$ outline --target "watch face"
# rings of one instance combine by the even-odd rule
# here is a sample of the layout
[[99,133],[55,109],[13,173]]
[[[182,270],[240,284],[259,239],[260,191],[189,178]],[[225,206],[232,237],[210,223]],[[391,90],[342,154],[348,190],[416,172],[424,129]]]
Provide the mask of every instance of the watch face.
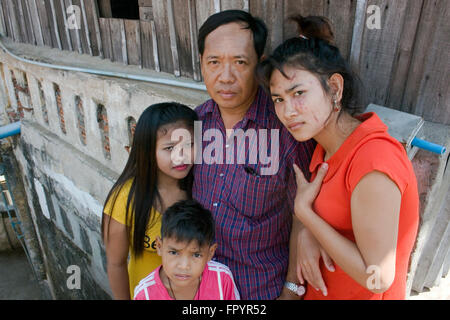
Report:
[[301,296],[305,293],[305,289],[304,286],[300,285],[297,287],[297,295]]

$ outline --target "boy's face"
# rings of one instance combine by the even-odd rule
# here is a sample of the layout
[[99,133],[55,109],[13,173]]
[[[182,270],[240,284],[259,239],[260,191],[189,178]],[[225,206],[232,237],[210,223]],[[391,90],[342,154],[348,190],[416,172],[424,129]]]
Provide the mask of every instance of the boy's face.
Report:
[[172,285],[178,287],[197,286],[200,277],[208,261],[211,260],[214,255],[217,244],[210,245],[204,245],[200,248],[196,240],[189,243],[176,241],[174,238],[164,238],[162,241],[158,236],[157,241],[157,252],[162,258],[162,263],[164,272],[170,280]]

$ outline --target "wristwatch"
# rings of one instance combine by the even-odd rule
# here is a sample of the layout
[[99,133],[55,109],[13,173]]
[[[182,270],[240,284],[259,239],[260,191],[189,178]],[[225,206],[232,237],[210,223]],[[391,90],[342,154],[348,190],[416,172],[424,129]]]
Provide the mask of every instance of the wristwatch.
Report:
[[295,284],[296,283],[290,282],[285,282],[284,286],[288,289],[293,292],[299,296],[301,296],[305,294],[305,290],[304,286]]

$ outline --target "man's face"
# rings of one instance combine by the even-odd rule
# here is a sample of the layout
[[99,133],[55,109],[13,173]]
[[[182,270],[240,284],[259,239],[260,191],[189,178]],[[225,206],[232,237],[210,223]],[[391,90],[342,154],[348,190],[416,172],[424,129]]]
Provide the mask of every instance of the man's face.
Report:
[[232,109],[249,107],[253,101],[257,88],[257,83],[254,73],[258,60],[253,41],[253,35],[250,29],[244,29],[244,24],[233,22],[219,27],[213,31],[206,37],[203,55],[201,55],[201,68],[207,90],[212,99],[223,109]]

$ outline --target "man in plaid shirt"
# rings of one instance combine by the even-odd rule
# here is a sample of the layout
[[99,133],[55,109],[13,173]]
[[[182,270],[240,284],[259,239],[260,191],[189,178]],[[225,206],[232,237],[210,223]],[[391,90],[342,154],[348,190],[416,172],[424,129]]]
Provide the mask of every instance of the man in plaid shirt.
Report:
[[199,47],[202,73],[208,92],[212,99],[197,107],[196,111],[202,121],[202,148],[198,149],[194,174],[193,197],[213,213],[216,225],[216,239],[218,246],[215,259],[229,267],[234,275],[242,299],[295,299],[300,297],[282,285],[285,281],[298,283],[296,272],[296,242],[299,223],[293,216],[293,205],[296,192],[295,174],[293,170],[294,161],[309,178],[309,163],[314,147],[312,141],[301,143],[296,142],[276,117],[271,97],[258,85],[255,75],[255,68],[263,53],[267,36],[267,29],[263,22],[240,10],[229,10],[215,14],[208,18],[199,31]]

